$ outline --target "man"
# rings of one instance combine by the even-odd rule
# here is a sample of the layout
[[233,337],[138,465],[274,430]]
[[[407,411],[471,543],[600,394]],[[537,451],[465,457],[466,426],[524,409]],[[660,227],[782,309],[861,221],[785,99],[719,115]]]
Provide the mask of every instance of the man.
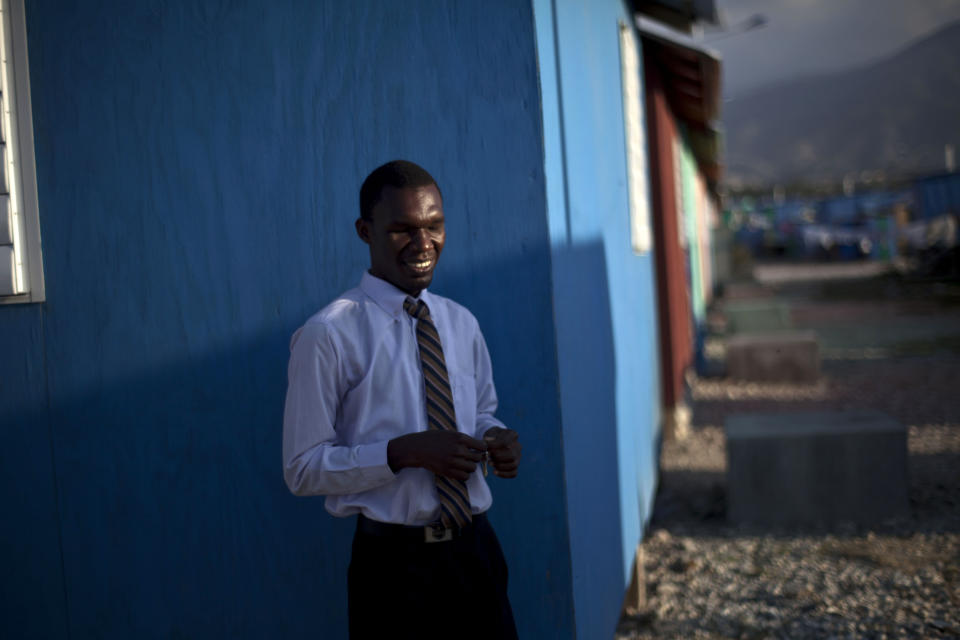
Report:
[[485,479],[488,463],[498,477],[511,478],[517,474],[521,448],[517,434],[494,417],[497,403],[488,351],[475,318],[462,306],[427,291],[446,239],[441,190],[429,173],[411,162],[393,161],[374,170],[361,185],[357,235],[369,246],[370,267],[357,288],[347,291],[307,321],[292,337],[284,422],[283,453],[285,482],[295,495],[326,495],[326,509],[336,517],[358,516],[348,576],[350,638],[516,638],[516,632],[506,592],[507,570],[499,544],[485,514],[493,501]]

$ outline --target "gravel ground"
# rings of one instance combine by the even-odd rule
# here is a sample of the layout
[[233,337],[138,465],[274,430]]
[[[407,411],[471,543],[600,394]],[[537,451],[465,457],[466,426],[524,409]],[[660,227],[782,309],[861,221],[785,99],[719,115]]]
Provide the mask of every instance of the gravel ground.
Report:
[[[621,622],[616,639],[678,638],[960,638],[960,358],[960,315],[954,329],[944,319],[959,312],[953,287],[934,310],[923,284],[897,284],[892,295],[889,279],[847,283],[857,295],[847,295],[832,282],[828,292],[807,282],[794,287],[789,274],[764,295],[777,295],[801,310],[794,322],[833,338],[850,334],[856,326],[870,326],[871,343],[845,351],[839,346],[824,355],[821,381],[811,385],[741,383],[723,378],[689,378],[694,415],[691,437],[679,442],[665,442],[661,454],[661,481],[648,534],[642,546],[646,579],[646,608]],[[882,410],[908,426],[910,518],[864,530],[851,525],[821,530],[772,531],[731,526],[725,520],[725,443],[722,422],[733,412],[863,408]],[[917,329],[929,325],[929,339],[917,340]],[[710,349],[722,354],[722,338],[715,338]],[[870,300],[872,288],[883,300]],[[876,304],[888,313],[875,313]]]

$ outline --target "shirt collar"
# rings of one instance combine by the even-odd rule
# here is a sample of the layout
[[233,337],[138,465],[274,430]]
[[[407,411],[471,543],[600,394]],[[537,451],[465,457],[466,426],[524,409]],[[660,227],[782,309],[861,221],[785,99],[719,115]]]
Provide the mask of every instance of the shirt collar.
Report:
[[360,282],[360,289],[388,314],[395,318],[404,313],[403,304],[406,298],[422,299],[430,306],[429,294],[425,288],[416,298],[401,290],[392,284],[365,271]]

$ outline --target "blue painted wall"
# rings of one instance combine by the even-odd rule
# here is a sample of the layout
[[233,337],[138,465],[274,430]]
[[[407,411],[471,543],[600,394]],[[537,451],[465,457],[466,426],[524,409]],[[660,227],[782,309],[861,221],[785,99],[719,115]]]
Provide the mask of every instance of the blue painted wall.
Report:
[[634,255],[630,247],[618,22],[633,23],[621,0],[538,0],[534,1],[544,117],[544,140],[562,412],[565,467],[577,638],[601,638],[613,635],[635,550],[652,507],[659,428],[659,404],[653,255]]
[[311,313],[358,280],[368,256],[352,230],[358,184],[371,168],[395,156],[414,159],[433,171],[443,188],[450,236],[434,289],[471,307],[487,335],[501,398],[500,416],[524,435],[524,471],[516,482],[494,481],[495,520],[511,567],[511,592],[522,637],[608,637],[613,631],[635,546],[651,510],[659,422],[652,259],[630,252],[617,21],[630,22],[621,1],[556,0],[432,3],[205,1],[170,3],[34,1],[28,7],[28,30],[47,299],[42,305],[0,307],[0,465],[6,516],[0,530],[4,567],[0,635],[19,637],[344,637],[350,523],[328,517],[320,499],[293,499],[282,484],[279,447],[288,337]]
[[[511,566],[512,594],[522,638],[570,637],[585,588],[599,583],[604,597],[612,590],[584,570],[585,527],[614,532],[617,579],[647,510],[641,468],[652,399],[641,363],[647,327],[647,261],[626,257],[622,147],[617,124],[597,128],[598,141],[574,140],[587,163],[612,154],[580,182],[569,181],[575,230],[569,252],[608,283],[589,294],[600,306],[603,378],[613,403],[593,425],[575,422],[590,412],[576,386],[573,329],[554,320],[553,295],[576,277],[550,268],[563,255],[549,217],[532,6],[510,0],[445,3],[321,2],[260,0],[159,2],[35,0],[26,8],[47,303],[0,309],[0,420],[3,520],[0,532],[3,565],[0,634],[6,637],[344,637],[350,523],[328,517],[320,499],[296,499],[287,493],[281,479],[280,432],[289,334],[311,313],[358,280],[368,256],[353,231],[358,184],[369,170],[394,156],[411,158],[433,171],[444,191],[450,234],[435,288],[472,308],[488,338],[502,402],[500,416],[524,435],[525,455],[521,479],[494,483],[494,518]],[[564,479],[581,502],[586,460],[571,460],[569,447],[594,441],[587,428],[600,429],[598,456],[617,455],[616,478],[604,478],[620,491],[607,521],[580,519],[589,513],[567,512]],[[605,36],[592,67],[605,105],[615,76],[616,27],[612,12],[577,35],[571,14],[561,17],[568,38]],[[563,437],[570,439],[564,460],[558,384],[564,389]],[[557,301],[557,313],[576,303],[570,292]],[[566,106],[591,107],[589,95]],[[592,186],[610,190],[589,198]]]

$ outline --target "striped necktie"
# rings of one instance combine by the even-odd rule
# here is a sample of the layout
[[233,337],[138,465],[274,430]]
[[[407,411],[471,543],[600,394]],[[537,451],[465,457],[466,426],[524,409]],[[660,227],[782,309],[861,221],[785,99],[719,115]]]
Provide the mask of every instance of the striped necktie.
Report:
[[[430,315],[429,309],[423,301],[407,297],[403,305],[406,312],[417,320],[416,333],[424,382],[428,425],[430,430],[457,431],[454,405],[441,343],[438,333]],[[441,510],[441,523],[447,528],[462,528],[472,521],[470,505],[467,488],[465,482],[437,475],[435,479]]]

